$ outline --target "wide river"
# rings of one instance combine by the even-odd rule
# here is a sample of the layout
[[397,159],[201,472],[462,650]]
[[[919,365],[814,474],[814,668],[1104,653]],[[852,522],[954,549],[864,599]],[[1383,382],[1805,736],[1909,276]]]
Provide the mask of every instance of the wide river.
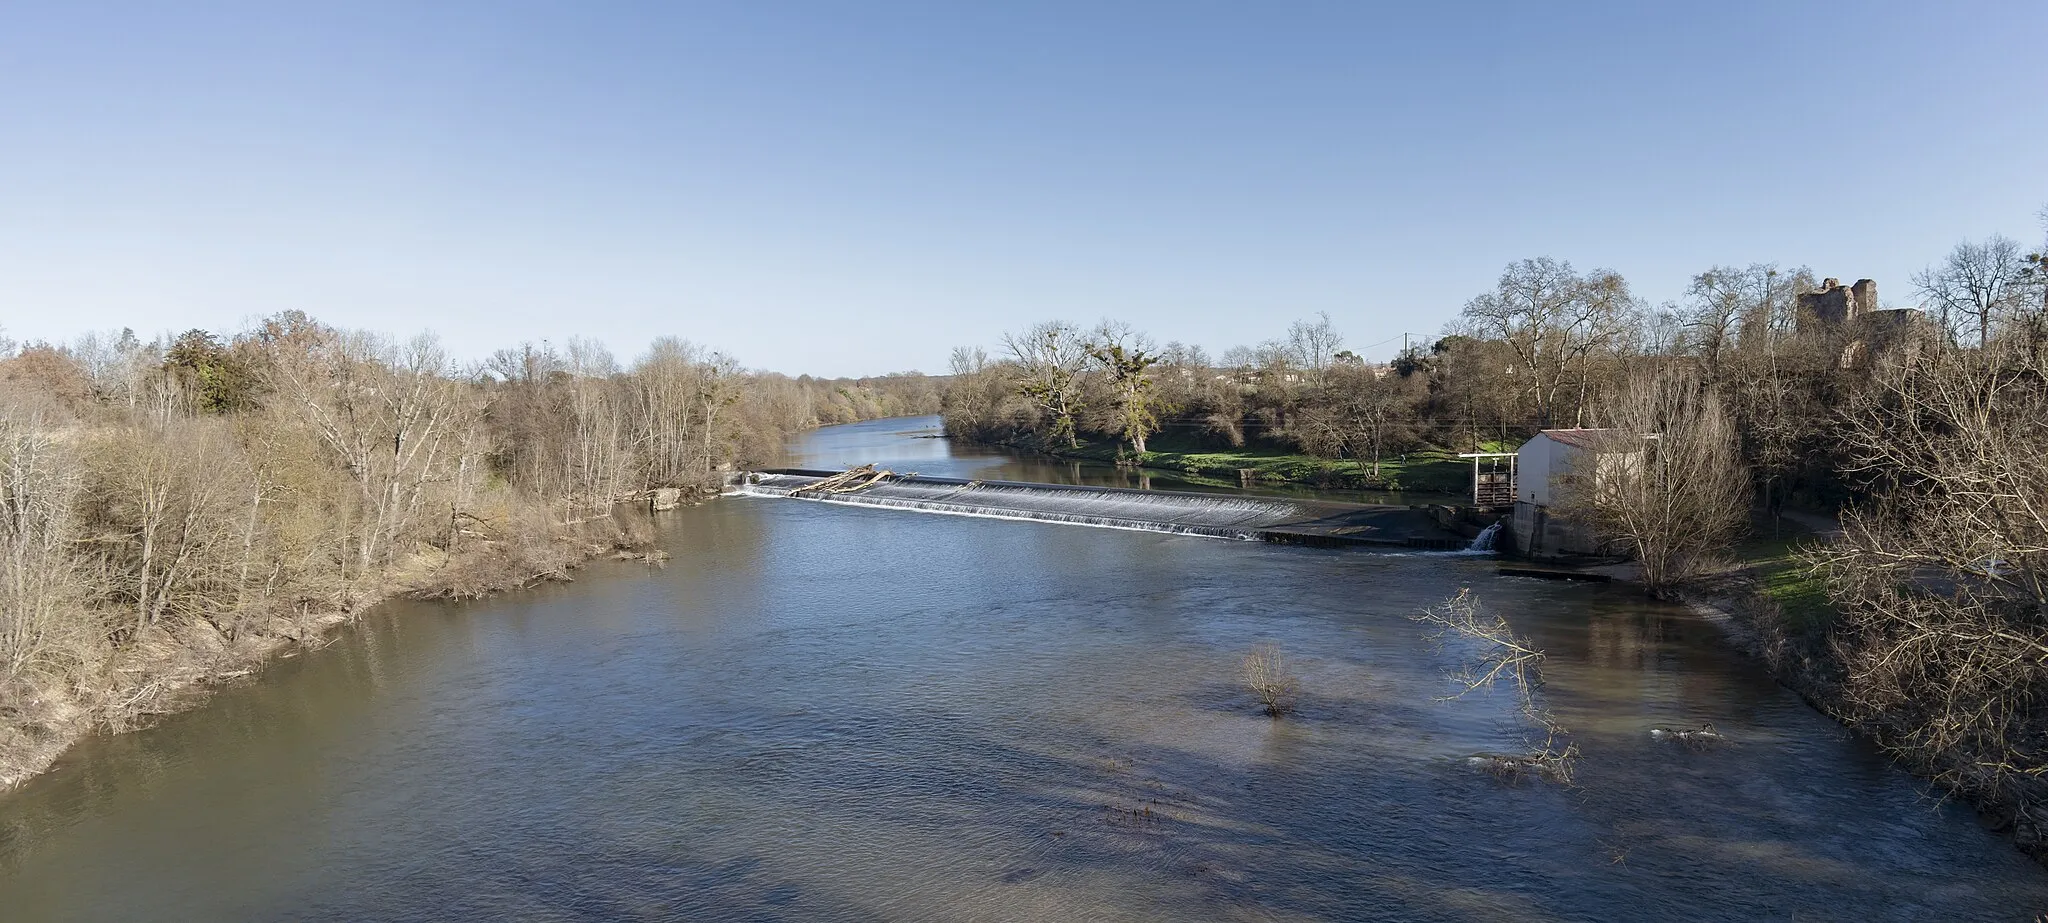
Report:
[[[447,920],[2029,920],[2048,908],[2048,873],[1732,653],[1709,622],[1616,588],[1499,577],[1486,557],[1324,550],[757,498],[730,498],[658,517],[668,565],[594,564],[572,582],[476,603],[387,605],[320,651],[292,658],[147,731],[89,741],[0,804],[0,921]],[[1443,702],[1468,648],[1434,646],[1411,614],[1469,586],[1549,654],[1541,696],[1582,749],[1576,787],[1504,783],[1466,764],[1472,753],[1513,750],[1527,733],[1505,688]],[[913,418],[825,429],[792,445],[793,461],[1008,479],[1104,480],[1115,475],[949,445]],[[1258,642],[1277,643],[1301,678],[1298,714],[1265,718],[1238,684],[1239,659]],[[1713,722],[1730,742],[1698,752],[1651,739],[1652,726]]]

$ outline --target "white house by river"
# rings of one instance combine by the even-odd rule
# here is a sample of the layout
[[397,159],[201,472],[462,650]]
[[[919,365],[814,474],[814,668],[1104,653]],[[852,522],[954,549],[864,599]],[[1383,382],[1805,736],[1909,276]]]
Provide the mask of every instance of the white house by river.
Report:
[[1611,429],[1544,429],[1521,446],[1516,457],[1516,489],[1512,530],[1517,551],[1532,558],[1595,553],[1597,545],[1589,531],[1553,513],[1560,487],[1589,470],[1596,473],[1610,463],[1604,456],[1589,469],[1589,454],[1598,452],[1616,459],[1638,453],[1602,452],[1601,446]]

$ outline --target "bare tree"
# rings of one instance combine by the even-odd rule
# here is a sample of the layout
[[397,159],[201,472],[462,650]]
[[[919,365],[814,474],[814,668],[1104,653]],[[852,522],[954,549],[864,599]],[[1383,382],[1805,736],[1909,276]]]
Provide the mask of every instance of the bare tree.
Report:
[[1769,297],[1768,287],[1774,276],[1774,270],[1754,265],[1745,269],[1717,266],[1695,276],[1687,289],[1687,300],[1682,318],[1701,361],[1709,387],[1716,387],[1724,380],[1724,367],[1729,354],[1736,348],[1738,335],[1745,319],[1757,315],[1760,303]]
[[1017,386],[1020,392],[1032,400],[1049,419],[1048,441],[1070,449],[1079,446],[1074,417],[1082,407],[1077,380],[1089,360],[1085,337],[1072,324],[1049,320],[1033,326],[1020,334],[1005,334],[1004,344],[1016,362],[1020,376]]
[[1354,433],[1354,457],[1371,459],[1371,474],[1376,480],[1381,474],[1381,463],[1390,446],[1404,439],[1415,412],[1414,396],[1408,387],[1409,379],[1393,374],[1379,374],[1380,370],[1360,367],[1354,371],[1355,386],[1348,389],[1340,405]]
[[1517,359],[1516,377],[1533,400],[1537,417],[1546,426],[1558,421],[1558,404],[1569,388],[1586,388],[1591,364],[1613,346],[1626,328],[1636,304],[1624,280],[1616,273],[1599,269],[1580,277],[1570,264],[1545,257],[1511,264],[1503,273],[1494,292],[1471,299],[1462,311],[1466,327],[1471,334],[1505,343]]
[[244,543],[240,502],[251,493],[251,479],[229,434],[213,420],[194,420],[162,431],[145,424],[103,434],[92,459],[89,492],[102,533],[95,541],[103,595],[130,607],[133,618],[128,637],[134,638],[172,616],[204,616],[229,609],[238,596],[234,580]]
[[671,336],[657,339],[633,370],[638,390],[640,420],[645,429],[641,442],[648,480],[650,486],[696,486],[707,482],[718,460],[728,453],[735,437],[727,411],[740,399],[740,371],[736,362],[722,353],[706,351],[691,343]]
[[1994,235],[1979,244],[1966,241],[1957,245],[1940,264],[1915,274],[1914,283],[1949,335],[1962,342],[1973,334],[1979,348],[1987,346],[2000,325],[2031,305],[2029,264],[2018,243],[2001,235]]
[[1280,718],[1293,710],[1298,690],[1298,679],[1288,669],[1278,645],[1268,642],[1257,645],[1244,658],[1241,668],[1244,683],[1260,702],[1263,710],[1269,717]]
[[432,484],[449,483],[458,491],[482,472],[471,464],[481,449],[474,424],[480,411],[475,395],[459,386],[445,352],[434,339],[422,335],[397,346],[372,335],[331,330],[295,317],[273,322],[265,335],[268,357],[266,372],[271,387],[338,458],[355,481],[362,502],[363,518],[356,542],[356,566],[360,574],[389,561],[397,541],[419,518]]
[[1588,524],[1600,535],[1622,543],[1640,563],[1643,583],[1652,595],[1662,597],[1711,568],[1715,558],[1746,525],[1751,483],[1740,457],[1734,428],[1717,395],[1690,373],[1676,368],[1640,374],[1600,404],[1600,415],[1606,426],[1559,485],[1558,511]]
[[1321,387],[1343,344],[1343,336],[1336,330],[1328,312],[1319,312],[1314,320],[1296,320],[1290,327],[1284,349],[1289,363],[1307,377],[1307,383],[1312,387]]
[[616,379],[620,372],[617,361],[600,342],[574,337],[567,344],[568,403],[573,422],[570,459],[571,503],[587,509],[604,509],[636,488],[632,473],[629,402]]
[[1829,425],[1832,409],[1826,405],[1839,355],[1829,344],[1797,336],[1797,293],[1814,288],[1812,271],[1804,267],[1784,271],[1774,264],[1752,264],[1742,269],[1716,268],[1723,284],[1745,299],[1735,351],[1720,354],[1721,373],[1716,382],[1736,423],[1742,453],[1762,492],[1762,504],[1776,527],[1778,509],[1783,500],[1782,485],[1803,469],[1816,467],[1809,447]]
[[1087,354],[1101,372],[1109,385],[1115,410],[1115,426],[1139,458],[1145,454],[1147,437],[1159,428],[1150,370],[1160,359],[1149,338],[1134,331],[1128,324],[1105,320],[1093,333],[1085,347]]
[[0,701],[6,701],[13,681],[46,672],[61,673],[78,662],[75,645],[83,631],[81,579],[68,547],[76,536],[74,510],[80,487],[77,464],[60,447],[57,439],[38,418],[0,419]]
[[1027,410],[1018,404],[1024,399],[1017,392],[1014,383],[1019,376],[1007,364],[995,361],[981,348],[960,347],[953,350],[950,362],[951,376],[944,390],[941,403],[945,429],[949,435],[991,442],[1000,442],[1017,437],[1018,412]]
[[1845,415],[1851,474],[1864,479],[1876,500],[1846,515],[1843,537],[1818,551],[1839,616],[1833,641],[1842,669],[1848,717],[1871,730],[1881,743],[1944,783],[2017,813],[2048,803],[2048,716],[2039,705],[2048,694],[2048,444],[2048,366],[2038,350],[1995,344],[1988,350],[1935,349],[1918,355],[1891,356],[1877,369],[1875,385]]

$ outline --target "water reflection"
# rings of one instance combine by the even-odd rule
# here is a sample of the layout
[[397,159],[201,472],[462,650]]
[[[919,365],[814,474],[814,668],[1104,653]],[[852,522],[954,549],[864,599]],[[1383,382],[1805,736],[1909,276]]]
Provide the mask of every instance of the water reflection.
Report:
[[889,419],[827,428],[798,438],[791,446],[784,464],[839,469],[871,463],[896,472],[960,478],[1183,491],[1239,493],[1284,497],[1307,496],[1352,502],[1399,505],[1460,502],[1468,498],[1433,493],[1317,489],[1298,485],[1266,484],[1251,488],[1155,469],[1125,469],[1106,464],[1015,451],[946,439],[940,416]]
[[[1911,780],[1720,647],[1709,625],[1616,588],[1504,579],[1475,559],[1351,553],[743,498],[660,517],[670,567],[600,563],[571,583],[471,605],[395,605],[313,653],[148,732],[93,741],[0,805],[0,907],[6,920],[960,920],[2025,919],[2048,904],[2042,871],[1954,807],[1930,803]],[[1584,747],[1578,790],[1504,785],[1463,766],[1462,755],[1513,746],[1524,732],[1504,695],[1439,702],[1460,652],[1434,648],[1407,615],[1470,585],[1551,653],[1543,695]],[[1282,645],[1302,678],[1300,714],[1279,723],[1260,716],[1235,681],[1237,658],[1262,639]],[[874,426],[820,432],[813,465],[910,457],[965,477],[1000,463],[873,439]],[[1733,743],[1696,753],[1651,741],[1652,725],[1712,720]]]

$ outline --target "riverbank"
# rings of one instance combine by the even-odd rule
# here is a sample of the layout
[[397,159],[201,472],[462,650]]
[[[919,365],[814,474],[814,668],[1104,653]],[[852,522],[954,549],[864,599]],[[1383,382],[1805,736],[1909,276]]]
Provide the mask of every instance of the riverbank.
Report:
[[[1858,717],[1844,693],[1844,669],[1831,638],[1838,618],[1823,577],[1805,559],[1805,553],[1828,536],[1820,522],[1788,521],[1788,534],[1753,540],[1738,550],[1740,566],[1701,591],[1687,596],[1688,605],[1727,632],[1735,646],[1763,663],[1776,680],[1820,712],[1885,751],[1901,767],[1936,786],[1936,778],[1969,758],[1959,752],[1934,752],[1889,742],[1890,727]],[[1958,797],[1971,806],[1989,829],[2008,835],[2020,850],[2048,867],[2048,785],[2037,781],[2021,790],[1984,791],[1945,787],[1943,797]]]
[[[326,646],[334,630],[397,598],[475,600],[544,583],[574,579],[569,572],[592,560],[609,556],[654,558],[646,552],[652,534],[630,516],[602,515],[557,524],[550,530],[475,542],[454,552],[423,546],[373,579],[357,582],[330,600],[300,598],[290,610],[252,610],[153,626],[112,654],[99,673],[45,685],[0,709],[0,794],[12,790],[50,768],[72,746],[95,733],[119,733],[145,727],[162,717],[202,705],[219,686],[257,676],[272,663]],[[696,505],[714,494],[695,490],[669,499],[678,504]]]
[[[1653,904],[1736,918],[1995,919],[2048,904],[2048,877],[1953,806],[1928,806],[1914,781],[1841,734],[1677,609],[1625,592],[1576,592],[1529,580],[1491,580],[1492,560],[1462,555],[1344,555],[957,516],[885,514],[763,498],[713,502],[654,519],[670,568],[590,564],[576,579],[463,607],[392,602],[337,632],[316,656],[291,657],[145,733],[91,738],[8,801],[0,845],[0,901],[11,919],[491,919],[559,916],[832,919],[951,918],[999,903],[1065,919],[1369,918],[1397,906],[1429,918],[1619,919]],[[1475,583],[1548,658],[1545,699],[1572,718],[1585,789],[1503,785],[1466,761],[1526,743],[1515,700],[1485,693],[1441,702],[1454,663],[1409,615]],[[1044,463],[925,439],[894,420],[803,436],[791,466],[841,469],[851,458],[944,477],[1028,481]],[[1245,651],[1263,642],[1283,650],[1301,685],[1296,714],[1278,721],[1260,713],[1239,680]],[[1652,740],[1650,729],[1710,718],[1735,744],[1702,753]]]
[[1295,484],[1317,488],[1463,494],[1471,492],[1471,461],[1458,458],[1455,452],[1436,448],[1385,458],[1376,465],[1369,460],[1333,459],[1252,446],[1232,449],[1205,447],[1192,440],[1162,434],[1148,441],[1148,452],[1134,455],[1120,442],[1083,440],[1079,446],[1071,448],[1002,443],[996,445],[1064,458],[1151,469],[1186,480],[1205,481],[1220,486],[1238,486],[1247,483]]

